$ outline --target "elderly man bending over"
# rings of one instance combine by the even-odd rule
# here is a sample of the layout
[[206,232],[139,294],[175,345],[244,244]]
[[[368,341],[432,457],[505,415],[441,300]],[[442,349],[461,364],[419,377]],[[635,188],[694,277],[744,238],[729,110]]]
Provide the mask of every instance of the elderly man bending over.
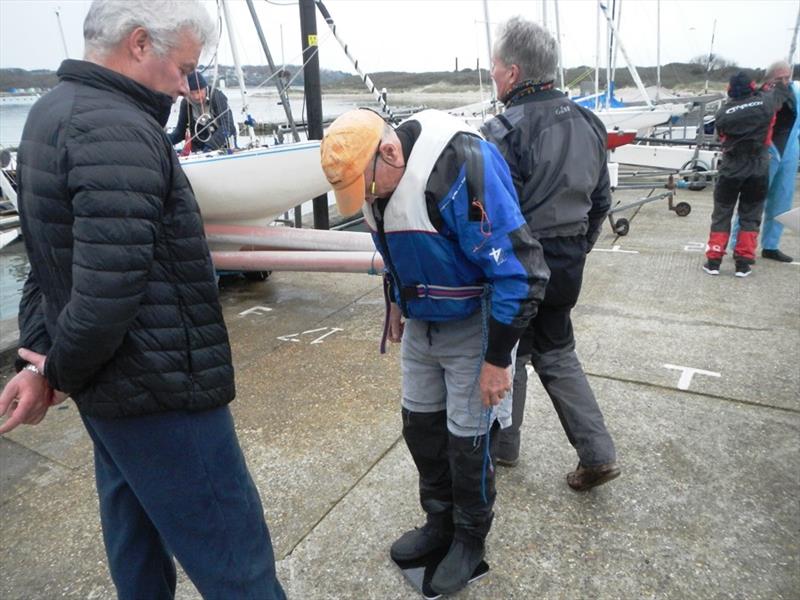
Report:
[[424,527],[407,532],[390,547],[394,560],[414,560],[439,549],[449,549],[430,583],[437,593],[452,593],[465,586],[485,554],[484,542],[492,523],[495,491],[490,440],[497,419],[506,427],[511,419],[503,403],[509,401],[513,349],[542,296],[548,273],[538,246],[521,215],[506,164],[498,152],[462,122],[438,111],[423,111],[393,130],[376,114],[367,110],[348,111],[333,123],[322,143],[322,165],[343,214],[351,214],[362,208],[384,262],[391,308],[388,317],[389,340],[401,342],[403,435],[418,470],[420,502],[428,518]]

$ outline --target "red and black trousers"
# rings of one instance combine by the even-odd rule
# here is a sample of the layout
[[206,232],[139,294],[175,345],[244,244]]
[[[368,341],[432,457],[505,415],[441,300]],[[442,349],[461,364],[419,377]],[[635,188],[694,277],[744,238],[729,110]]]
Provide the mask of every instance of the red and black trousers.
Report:
[[732,218],[738,202],[738,213],[740,228],[734,250],[734,259],[738,261],[754,262],[762,213],[768,188],[768,173],[743,177],[720,175],[714,190],[714,204],[710,234],[705,257],[714,260],[720,260],[725,254],[730,235]]

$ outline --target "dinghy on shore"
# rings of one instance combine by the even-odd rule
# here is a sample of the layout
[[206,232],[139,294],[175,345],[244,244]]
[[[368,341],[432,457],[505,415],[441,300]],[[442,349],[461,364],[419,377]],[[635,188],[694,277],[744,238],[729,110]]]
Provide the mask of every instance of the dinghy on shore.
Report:
[[304,142],[243,150],[228,154],[213,153],[195,154],[180,159],[183,170],[193,187],[205,223],[243,223],[257,221],[268,221],[298,205],[330,190],[330,186],[325,178],[320,165],[319,141]]

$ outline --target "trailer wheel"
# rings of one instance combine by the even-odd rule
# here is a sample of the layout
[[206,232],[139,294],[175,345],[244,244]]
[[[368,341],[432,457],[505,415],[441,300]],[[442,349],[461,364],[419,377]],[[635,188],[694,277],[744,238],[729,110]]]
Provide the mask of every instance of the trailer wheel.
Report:
[[683,217],[688,216],[691,212],[691,205],[685,202],[680,202],[674,207],[675,212],[678,216]]
[[254,271],[250,272],[245,272],[244,276],[247,281],[260,282],[266,281],[270,275],[272,271]]
[[621,218],[616,220],[613,226],[613,229],[616,234],[620,236],[624,236],[628,234],[630,227],[629,221],[625,218]]

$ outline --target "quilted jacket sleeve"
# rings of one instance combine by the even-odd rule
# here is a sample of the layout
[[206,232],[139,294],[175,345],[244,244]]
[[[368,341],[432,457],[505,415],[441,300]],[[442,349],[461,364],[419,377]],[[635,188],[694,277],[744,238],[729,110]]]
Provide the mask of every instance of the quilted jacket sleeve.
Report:
[[155,136],[144,128],[116,123],[75,136],[66,151],[68,155],[68,185],[74,217],[73,230],[72,286],[70,299],[58,317],[53,343],[47,358],[45,375],[54,388],[68,392],[78,392],[115,353],[137,314],[154,258],[154,245],[160,230],[164,199],[169,188],[170,166],[166,140]]
[[[42,297],[41,291],[32,270],[30,272],[24,284],[20,301],[18,323],[20,334],[19,347],[29,349],[40,354],[47,354],[51,345],[51,341],[45,326],[41,303]],[[27,361],[16,359],[15,364],[17,371],[23,368]]]

